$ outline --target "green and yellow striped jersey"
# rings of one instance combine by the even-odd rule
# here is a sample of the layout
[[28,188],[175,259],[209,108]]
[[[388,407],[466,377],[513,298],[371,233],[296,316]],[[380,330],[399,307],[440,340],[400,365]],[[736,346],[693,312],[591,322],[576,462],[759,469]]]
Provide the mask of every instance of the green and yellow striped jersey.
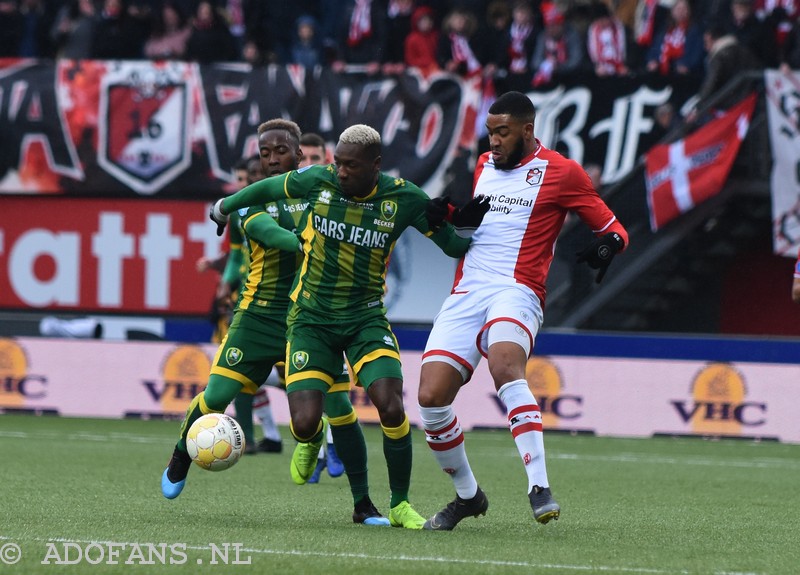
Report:
[[448,224],[434,234],[429,229],[425,213],[429,197],[416,184],[380,172],[377,184],[366,197],[349,197],[341,193],[335,167],[330,165],[308,167],[260,181],[225,199],[225,205],[232,209],[260,201],[274,200],[280,197],[304,198],[309,202],[300,226],[305,256],[291,292],[291,298],[299,307],[336,319],[355,319],[368,312],[385,313],[383,298],[387,265],[396,241],[409,225],[434,240],[447,254],[457,258],[465,253],[470,241],[456,237]]
[[308,201],[295,199],[286,199],[239,210],[238,214],[241,218],[245,244],[249,253],[249,264],[237,302],[237,308],[276,317],[285,318],[289,306],[291,302],[289,296],[298,268],[303,258],[303,254],[297,251],[287,251],[271,247],[267,247],[247,233],[247,226],[253,222],[255,218],[266,217],[271,218],[282,228],[292,231],[296,230]]

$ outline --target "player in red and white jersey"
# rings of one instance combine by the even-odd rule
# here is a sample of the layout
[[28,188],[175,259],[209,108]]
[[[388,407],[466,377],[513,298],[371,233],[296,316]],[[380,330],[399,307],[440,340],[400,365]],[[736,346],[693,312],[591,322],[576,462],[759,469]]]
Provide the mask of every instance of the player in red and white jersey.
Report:
[[[479,487],[466,456],[464,437],[452,404],[461,386],[468,382],[481,357],[485,357],[499,397],[506,407],[510,429],[527,473],[529,499],[535,520],[543,524],[559,517],[561,509],[552,496],[546,471],[541,412],[525,378],[526,364],[542,321],[546,280],[554,251],[554,246],[568,212],[573,211],[596,234],[596,239],[577,257],[598,271],[598,283],[616,254],[628,244],[628,234],[592,186],[590,179],[578,163],[544,147],[534,136],[535,108],[528,97],[518,91],[501,95],[489,109],[486,123],[491,150],[480,157],[475,173],[473,194],[488,197],[491,207],[475,231],[468,252],[458,266],[453,289],[436,318],[424,352],[418,400],[427,441],[439,465],[453,480],[457,495],[454,500],[425,523],[426,530],[452,530],[464,517],[484,515],[489,501]],[[431,219],[450,208],[445,198],[432,205]]]
[[795,264],[794,271],[792,289],[791,295],[794,302],[800,304],[800,251],[798,254],[798,258]]

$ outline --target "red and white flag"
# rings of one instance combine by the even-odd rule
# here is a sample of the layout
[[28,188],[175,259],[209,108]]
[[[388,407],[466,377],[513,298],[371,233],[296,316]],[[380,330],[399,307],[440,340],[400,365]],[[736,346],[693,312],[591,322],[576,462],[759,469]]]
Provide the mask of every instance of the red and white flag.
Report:
[[741,143],[746,134],[756,101],[756,94],[752,95],[685,138],[672,143],[655,146],[646,155],[646,172],[645,176],[650,214],[651,229],[655,231],[683,213],[719,193],[727,179]]

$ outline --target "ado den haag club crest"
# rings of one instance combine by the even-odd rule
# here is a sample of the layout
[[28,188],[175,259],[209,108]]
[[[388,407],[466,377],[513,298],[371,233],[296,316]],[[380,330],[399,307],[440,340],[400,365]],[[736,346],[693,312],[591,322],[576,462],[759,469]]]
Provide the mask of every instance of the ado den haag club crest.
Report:
[[394,201],[390,200],[384,200],[380,206],[381,214],[385,220],[392,220],[397,212],[397,205]]
[[188,87],[182,67],[161,69],[135,62],[125,62],[104,76],[100,97],[98,162],[106,171],[138,193],[147,195],[155,193],[189,167],[191,160],[188,132]]
[[299,370],[303,369],[308,363],[309,359],[308,353],[303,351],[297,351],[292,354],[291,360],[294,367]]

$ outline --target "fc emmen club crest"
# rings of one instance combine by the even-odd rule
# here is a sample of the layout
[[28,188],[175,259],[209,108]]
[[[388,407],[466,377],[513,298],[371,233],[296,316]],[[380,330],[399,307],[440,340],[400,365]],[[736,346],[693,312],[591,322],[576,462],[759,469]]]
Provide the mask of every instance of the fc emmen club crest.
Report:
[[292,354],[292,358],[291,360],[294,367],[299,370],[303,369],[308,363],[309,359],[308,353],[301,351],[297,351]]
[[394,201],[390,200],[384,200],[381,204],[381,214],[385,220],[392,220],[397,212],[397,205]]
[[542,174],[542,170],[539,168],[535,168],[529,170],[527,174],[526,181],[529,185],[534,186],[541,184]]

